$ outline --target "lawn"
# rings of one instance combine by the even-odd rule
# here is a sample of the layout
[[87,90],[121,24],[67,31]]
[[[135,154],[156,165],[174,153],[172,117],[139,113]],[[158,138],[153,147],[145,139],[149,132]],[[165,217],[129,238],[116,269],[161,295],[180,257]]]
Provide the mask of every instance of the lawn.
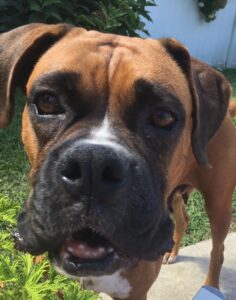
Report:
[[[184,237],[182,242],[182,246],[186,246],[208,238],[210,237],[210,228],[208,219],[206,213],[204,209],[203,200],[201,194],[195,191],[191,196],[191,197],[188,201],[187,208],[190,216],[190,220],[185,237]],[[222,71],[226,77],[230,82],[232,86],[232,98],[236,101],[236,69],[226,69]],[[233,199],[233,217],[231,226],[231,230],[236,231],[236,192],[234,192]],[[234,119],[235,126],[236,124],[236,116]]]
[[79,287],[78,283],[56,273],[51,267],[47,259],[35,264],[31,255],[27,254],[23,254],[15,250],[11,238],[11,234],[12,230],[16,224],[16,216],[20,209],[23,203],[27,198],[29,189],[28,184],[28,176],[29,166],[25,152],[24,152],[20,137],[21,125],[21,114],[23,103],[18,103],[13,121],[9,128],[0,130],[0,225],[0,300],[54,300],[58,299],[69,300],[94,300],[98,298],[93,292],[83,290]]
[[231,83],[232,87],[233,87],[233,91],[232,95],[234,100],[236,100],[236,69],[225,69],[223,72],[224,74]]
[[[11,299],[26,300],[30,299],[35,300],[50,300],[54,299],[75,300],[93,300],[98,298],[92,293],[80,289],[79,285],[75,282],[57,274],[50,266],[47,259],[45,259],[39,263],[34,264],[33,259],[30,255],[20,253],[14,250],[11,240],[11,232],[16,223],[16,216],[19,211],[22,204],[27,198],[29,189],[27,176],[29,170],[29,166],[27,160],[20,138],[21,122],[21,114],[23,103],[19,101],[17,104],[15,116],[13,121],[9,128],[0,131],[0,234],[0,299],[6,300]],[[190,216],[190,223],[183,241],[182,245],[188,245],[210,237],[209,223],[204,210],[202,196],[195,191],[188,202],[187,208]],[[233,86],[233,95],[236,100],[236,70],[228,69],[223,72],[231,82]],[[234,201],[233,220],[231,230],[236,230],[236,194],[234,194]]]

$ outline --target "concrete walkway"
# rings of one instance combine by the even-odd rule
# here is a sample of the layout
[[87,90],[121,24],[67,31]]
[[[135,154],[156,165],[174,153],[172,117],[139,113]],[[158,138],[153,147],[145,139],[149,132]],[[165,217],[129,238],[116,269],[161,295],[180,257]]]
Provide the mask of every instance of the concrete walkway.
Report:
[[[210,252],[211,250],[211,240],[207,240],[181,249],[180,254],[176,263],[172,265],[163,265],[158,278],[148,293],[148,300],[191,300],[203,284],[207,272]],[[236,233],[232,233],[227,236],[225,244],[225,259],[221,275],[221,289],[227,300],[236,300]],[[111,298],[103,298],[107,300]]]
[[[163,265],[159,276],[149,292],[149,296],[148,300],[191,300],[203,283],[208,269],[209,256],[211,249],[211,240],[200,242],[200,243],[183,248],[180,251],[180,255],[176,263],[172,265]],[[227,236],[225,243],[225,259],[221,274],[221,289],[228,300],[236,300],[236,233],[232,233]]]

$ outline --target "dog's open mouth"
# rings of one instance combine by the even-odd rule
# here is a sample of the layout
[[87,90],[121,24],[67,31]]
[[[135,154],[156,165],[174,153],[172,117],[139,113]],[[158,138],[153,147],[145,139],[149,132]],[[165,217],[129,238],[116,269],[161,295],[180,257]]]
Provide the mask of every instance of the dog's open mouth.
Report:
[[59,250],[50,253],[51,258],[56,267],[59,271],[63,271],[70,275],[75,276],[103,275],[112,273],[118,269],[132,265],[137,259],[129,257],[123,255],[114,247],[110,241],[100,234],[89,228],[85,228],[77,232],[70,237],[66,239]]

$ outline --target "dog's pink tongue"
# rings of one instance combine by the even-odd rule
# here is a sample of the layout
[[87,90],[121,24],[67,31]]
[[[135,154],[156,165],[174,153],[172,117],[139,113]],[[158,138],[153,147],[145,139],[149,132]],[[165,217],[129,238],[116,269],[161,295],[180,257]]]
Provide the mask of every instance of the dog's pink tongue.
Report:
[[84,242],[80,242],[72,239],[73,240],[67,240],[65,243],[64,247],[64,251],[68,252],[74,256],[82,259],[100,259],[106,256],[108,252],[108,250],[103,247],[92,247],[88,245],[88,244]]

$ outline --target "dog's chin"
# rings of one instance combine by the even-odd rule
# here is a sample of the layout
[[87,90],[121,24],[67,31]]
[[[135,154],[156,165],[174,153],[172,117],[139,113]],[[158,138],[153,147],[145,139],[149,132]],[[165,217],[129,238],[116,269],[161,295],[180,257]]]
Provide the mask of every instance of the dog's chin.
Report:
[[49,256],[56,269],[61,273],[65,274],[72,277],[93,276],[109,275],[120,269],[127,269],[132,267],[137,264],[139,260],[134,257],[129,257],[123,254],[117,249],[114,246],[111,242],[99,233],[89,228],[86,228],[73,234],[66,239],[58,250],[49,252]]

